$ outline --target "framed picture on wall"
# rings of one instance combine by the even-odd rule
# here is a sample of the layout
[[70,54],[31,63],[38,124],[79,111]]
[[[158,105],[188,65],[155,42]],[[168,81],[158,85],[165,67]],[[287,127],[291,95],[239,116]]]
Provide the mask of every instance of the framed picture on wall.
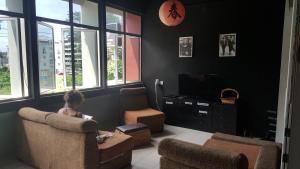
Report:
[[190,36],[186,37],[179,37],[179,57],[182,58],[188,57],[192,57],[193,53],[193,36]]
[[219,39],[219,57],[235,57],[236,55],[236,33],[231,33],[229,34],[220,34]]

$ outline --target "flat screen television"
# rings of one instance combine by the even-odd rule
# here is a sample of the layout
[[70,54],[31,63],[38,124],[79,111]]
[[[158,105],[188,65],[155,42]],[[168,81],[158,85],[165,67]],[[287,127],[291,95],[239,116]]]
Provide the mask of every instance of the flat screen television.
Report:
[[218,75],[214,74],[191,75],[189,74],[179,74],[179,94],[181,95],[206,99],[215,100],[219,98],[221,90],[225,87],[222,80]]

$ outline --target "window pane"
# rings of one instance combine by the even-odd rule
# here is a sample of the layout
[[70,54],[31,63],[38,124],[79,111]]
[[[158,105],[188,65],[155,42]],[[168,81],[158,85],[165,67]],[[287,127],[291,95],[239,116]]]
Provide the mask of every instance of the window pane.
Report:
[[74,0],[73,5],[73,19],[74,23],[84,24],[86,25],[97,26],[98,28],[98,4],[87,0]]
[[120,84],[124,84],[123,75],[123,69],[124,65],[123,58],[123,42],[124,36],[119,34],[111,33],[108,32],[107,35],[107,83],[109,86],[114,85]]
[[70,28],[65,29],[64,27],[61,31],[62,31],[61,35],[63,40],[62,46],[63,50],[63,58],[62,62],[64,66],[62,70],[61,68],[58,72],[63,72],[65,81],[64,84],[65,85],[64,87],[68,89],[71,89],[73,86],[72,68],[72,58],[71,41],[71,33]]
[[126,32],[131,33],[137,34],[141,34],[141,16],[136,15],[126,12]]
[[26,48],[25,42],[24,21],[23,19],[16,18],[4,16],[0,16],[0,100],[2,100],[14,98],[18,98],[28,96],[28,88],[27,71],[27,67],[25,67],[26,63],[26,54],[25,50],[19,50],[21,49]]
[[60,20],[65,21],[69,21],[69,1],[63,0],[36,0],[36,15],[38,16],[47,18]]
[[128,83],[140,81],[140,37],[126,36],[126,82]]
[[57,24],[42,22],[38,22],[38,44],[39,66],[40,90],[41,94],[47,94],[66,91],[72,89],[72,79],[71,46],[70,27],[68,26]]
[[23,0],[0,0],[0,10],[3,10],[12,12],[23,13]]
[[123,31],[123,11],[113,8],[109,7],[106,7],[106,28],[112,30],[119,31]]
[[75,66],[75,78],[76,88],[82,89],[85,88],[91,88],[100,86],[99,73],[99,68],[98,45],[98,31],[94,30],[75,28],[74,31],[74,44]]

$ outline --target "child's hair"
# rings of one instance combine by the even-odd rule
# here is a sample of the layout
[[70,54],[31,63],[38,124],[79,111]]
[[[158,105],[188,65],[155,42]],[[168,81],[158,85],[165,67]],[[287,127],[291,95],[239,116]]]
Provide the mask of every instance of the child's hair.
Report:
[[65,93],[64,97],[64,101],[68,104],[69,107],[75,109],[81,104],[85,101],[85,98],[83,94],[79,91],[75,90],[71,90],[71,91]]

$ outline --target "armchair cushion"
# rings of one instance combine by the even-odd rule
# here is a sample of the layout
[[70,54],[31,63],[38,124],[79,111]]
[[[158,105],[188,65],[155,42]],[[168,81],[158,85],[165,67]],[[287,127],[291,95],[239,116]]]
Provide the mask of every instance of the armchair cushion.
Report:
[[246,144],[256,145],[261,146],[268,145],[272,145],[276,146],[280,151],[282,146],[280,143],[276,143],[274,142],[261,140],[257,139],[253,139],[244,137],[237,136],[221,133],[215,133],[212,137],[212,139],[216,139],[229,141],[234,142]]
[[164,114],[161,112],[151,108],[147,108],[145,109],[138,110],[132,111],[125,111],[125,120],[126,124],[133,124],[138,123],[141,119],[149,117],[160,116],[164,118]]
[[125,111],[124,117],[125,121],[125,124],[131,124],[142,123],[147,125],[152,132],[159,132],[163,130],[163,127],[165,118],[165,114],[161,112],[151,108],[145,108],[147,109],[143,109],[134,111]]

